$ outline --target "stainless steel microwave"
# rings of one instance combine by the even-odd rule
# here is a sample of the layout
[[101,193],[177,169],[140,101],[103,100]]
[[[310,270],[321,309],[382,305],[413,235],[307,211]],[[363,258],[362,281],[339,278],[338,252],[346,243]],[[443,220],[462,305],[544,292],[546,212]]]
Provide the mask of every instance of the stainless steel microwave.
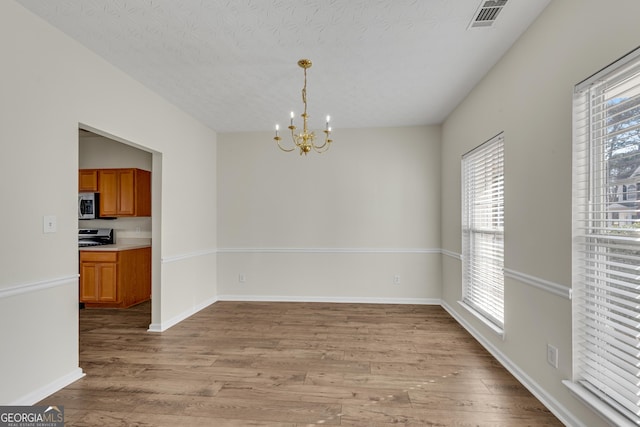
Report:
[[99,193],[79,193],[78,200],[78,219],[94,219],[99,218]]

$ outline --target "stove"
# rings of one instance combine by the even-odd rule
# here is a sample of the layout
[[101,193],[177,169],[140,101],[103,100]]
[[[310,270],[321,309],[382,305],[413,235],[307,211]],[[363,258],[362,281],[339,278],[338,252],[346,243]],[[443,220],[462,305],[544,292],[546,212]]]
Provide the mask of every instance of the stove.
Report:
[[104,245],[113,244],[115,243],[114,230],[109,228],[102,229],[79,229],[78,234],[78,242],[80,248],[85,247],[97,246]]

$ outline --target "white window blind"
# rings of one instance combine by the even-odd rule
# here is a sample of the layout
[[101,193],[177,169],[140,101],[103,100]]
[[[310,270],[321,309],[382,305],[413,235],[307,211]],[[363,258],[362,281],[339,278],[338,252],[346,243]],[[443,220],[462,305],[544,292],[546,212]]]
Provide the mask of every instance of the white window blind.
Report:
[[462,156],[463,214],[462,234],[463,240],[463,302],[501,329],[504,325],[504,280],[503,271],[504,261],[504,146],[502,133]]
[[625,58],[576,88],[574,98],[573,187],[573,274],[574,362],[574,382],[588,393],[604,402],[628,420],[630,425],[640,425],[640,198],[638,194],[640,179],[640,61],[637,53],[634,58]]

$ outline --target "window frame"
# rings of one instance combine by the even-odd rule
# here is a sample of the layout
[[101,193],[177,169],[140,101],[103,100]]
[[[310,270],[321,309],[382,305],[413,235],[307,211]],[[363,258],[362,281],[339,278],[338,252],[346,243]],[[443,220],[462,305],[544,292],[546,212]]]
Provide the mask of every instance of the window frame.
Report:
[[[462,251],[462,299],[459,303],[497,334],[504,337],[504,133],[502,132],[465,154],[461,157],[461,175],[462,207],[461,211]],[[481,196],[487,196],[486,202]]]
[[[640,424],[640,386],[629,385],[640,380],[640,316],[619,315],[624,311],[632,313],[640,308],[640,286],[637,273],[629,273],[640,259],[640,236],[633,228],[633,218],[629,228],[614,220],[617,215],[608,208],[610,204],[632,202],[627,195],[628,186],[611,177],[610,168],[615,146],[611,141],[616,137],[609,119],[615,116],[608,113],[607,108],[614,109],[620,99],[630,103],[633,112],[635,100],[640,101],[640,49],[637,49],[579,84],[575,87],[573,112],[572,257],[573,380],[563,382],[578,398],[615,425],[636,426]],[[615,124],[640,123],[640,113],[620,121]],[[626,325],[635,323],[635,345],[632,325],[630,334],[621,332]],[[620,289],[634,289],[627,295],[620,297]],[[622,98],[622,88],[629,91],[629,98]],[[617,381],[618,372],[628,379]],[[626,397],[629,393],[637,396],[630,400]]]

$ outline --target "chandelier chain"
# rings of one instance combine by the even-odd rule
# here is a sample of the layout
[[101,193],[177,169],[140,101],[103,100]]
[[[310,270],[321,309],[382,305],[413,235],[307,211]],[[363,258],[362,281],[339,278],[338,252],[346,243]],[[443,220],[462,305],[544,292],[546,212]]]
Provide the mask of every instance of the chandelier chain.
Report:
[[307,100],[307,94],[306,90],[307,86],[307,72],[305,67],[304,72],[304,85],[302,91],[302,100],[304,104],[305,108],[304,114],[305,112],[306,114]]

